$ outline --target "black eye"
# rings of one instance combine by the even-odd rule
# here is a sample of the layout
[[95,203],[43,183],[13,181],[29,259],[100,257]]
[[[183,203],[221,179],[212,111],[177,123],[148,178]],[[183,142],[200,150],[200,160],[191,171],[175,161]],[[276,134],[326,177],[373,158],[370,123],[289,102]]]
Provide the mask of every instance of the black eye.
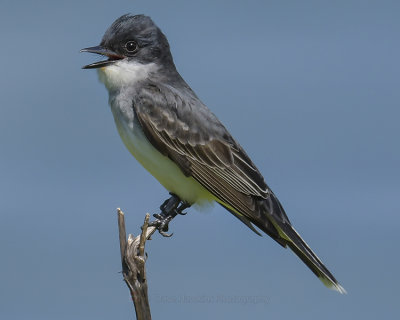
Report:
[[137,51],[138,47],[137,43],[134,41],[129,41],[125,44],[125,48],[128,52],[132,53],[136,51]]

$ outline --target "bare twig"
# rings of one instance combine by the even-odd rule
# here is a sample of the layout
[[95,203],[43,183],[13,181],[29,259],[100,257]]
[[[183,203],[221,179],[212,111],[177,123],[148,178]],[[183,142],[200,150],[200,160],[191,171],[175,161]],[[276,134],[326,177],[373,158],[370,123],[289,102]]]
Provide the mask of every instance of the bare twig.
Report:
[[145,256],[145,243],[156,230],[156,228],[148,226],[150,214],[146,214],[141,234],[135,238],[130,234],[127,241],[126,236],[124,214],[118,207],[117,211],[118,217],[119,236],[122,266],[122,271],[124,280],[128,287],[134,304],[137,320],[151,320],[150,308],[148,298],[148,289],[145,268],[146,257]]

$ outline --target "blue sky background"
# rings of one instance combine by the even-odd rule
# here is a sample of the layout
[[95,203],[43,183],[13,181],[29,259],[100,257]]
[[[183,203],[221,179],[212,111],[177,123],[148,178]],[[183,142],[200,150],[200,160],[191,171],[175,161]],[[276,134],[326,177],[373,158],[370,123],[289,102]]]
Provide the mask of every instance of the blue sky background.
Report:
[[398,313],[400,192],[399,107],[400,3],[395,1],[245,1],[234,3],[223,1],[17,1],[3,0],[0,15],[1,62],[0,89],[0,319],[128,319],[134,317],[128,291],[122,280],[115,209],[120,206],[126,213],[128,232],[137,233],[147,211],[154,212],[168,194],[131,156],[120,141],[107,102],[107,93],[94,72],[79,69],[96,59],[90,54],[79,54],[79,49],[98,44],[104,32],[117,17],[128,12],[149,14],[167,35],[179,71],[201,98],[223,122],[247,151],[281,201],[296,228],[348,291],[348,295],[342,296],[325,288],[294,254],[281,248],[268,237],[259,238],[217,205],[204,213],[192,210],[172,223],[174,237],[165,240],[156,235],[148,245],[149,258],[147,266],[153,318],[198,319],[211,318],[314,319],[389,319]]

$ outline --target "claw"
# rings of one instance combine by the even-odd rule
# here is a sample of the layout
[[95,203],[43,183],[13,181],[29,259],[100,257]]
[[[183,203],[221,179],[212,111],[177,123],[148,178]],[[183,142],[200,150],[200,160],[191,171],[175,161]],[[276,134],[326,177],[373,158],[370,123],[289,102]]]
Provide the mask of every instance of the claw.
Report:
[[182,211],[190,207],[191,205],[187,202],[183,201],[177,208],[176,210],[178,214],[182,215],[186,215],[187,213],[188,212],[184,212]]
[[156,220],[149,223],[149,227],[150,226],[156,227],[160,234],[165,237],[171,237],[174,233],[167,233],[169,226],[169,222],[178,214],[182,215],[186,215],[188,213],[182,211],[190,207],[190,204],[184,201],[181,201],[177,195],[170,193],[171,197],[165,201],[163,203],[160,207],[161,213],[153,214],[153,216]]
[[164,237],[172,237],[173,233],[170,233],[170,234],[163,231],[159,230],[159,233]]

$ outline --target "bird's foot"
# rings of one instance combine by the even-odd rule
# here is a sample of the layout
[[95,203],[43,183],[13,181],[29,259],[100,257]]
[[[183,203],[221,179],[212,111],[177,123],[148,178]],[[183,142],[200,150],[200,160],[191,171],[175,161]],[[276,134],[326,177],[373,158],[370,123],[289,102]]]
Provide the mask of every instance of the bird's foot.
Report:
[[187,213],[188,212],[183,212],[183,210],[188,209],[186,208],[190,208],[191,205],[187,202],[185,201],[181,201],[181,202],[177,208],[176,210],[179,215],[186,215]]
[[170,217],[166,216],[161,213],[162,214],[153,214],[153,215],[156,219],[156,220],[149,223],[149,226],[153,226],[156,227],[160,234],[165,237],[170,237],[174,234],[172,233],[170,234],[166,232],[169,230],[169,222],[173,219]]
[[152,215],[157,219],[149,223],[149,226],[153,226],[157,228],[160,234],[165,237],[171,237],[173,234],[166,233],[169,229],[169,223],[177,214],[184,215],[187,213],[182,211],[190,207],[190,204],[186,202],[181,200],[177,195],[171,193],[171,197],[165,201],[160,207],[161,213]]

